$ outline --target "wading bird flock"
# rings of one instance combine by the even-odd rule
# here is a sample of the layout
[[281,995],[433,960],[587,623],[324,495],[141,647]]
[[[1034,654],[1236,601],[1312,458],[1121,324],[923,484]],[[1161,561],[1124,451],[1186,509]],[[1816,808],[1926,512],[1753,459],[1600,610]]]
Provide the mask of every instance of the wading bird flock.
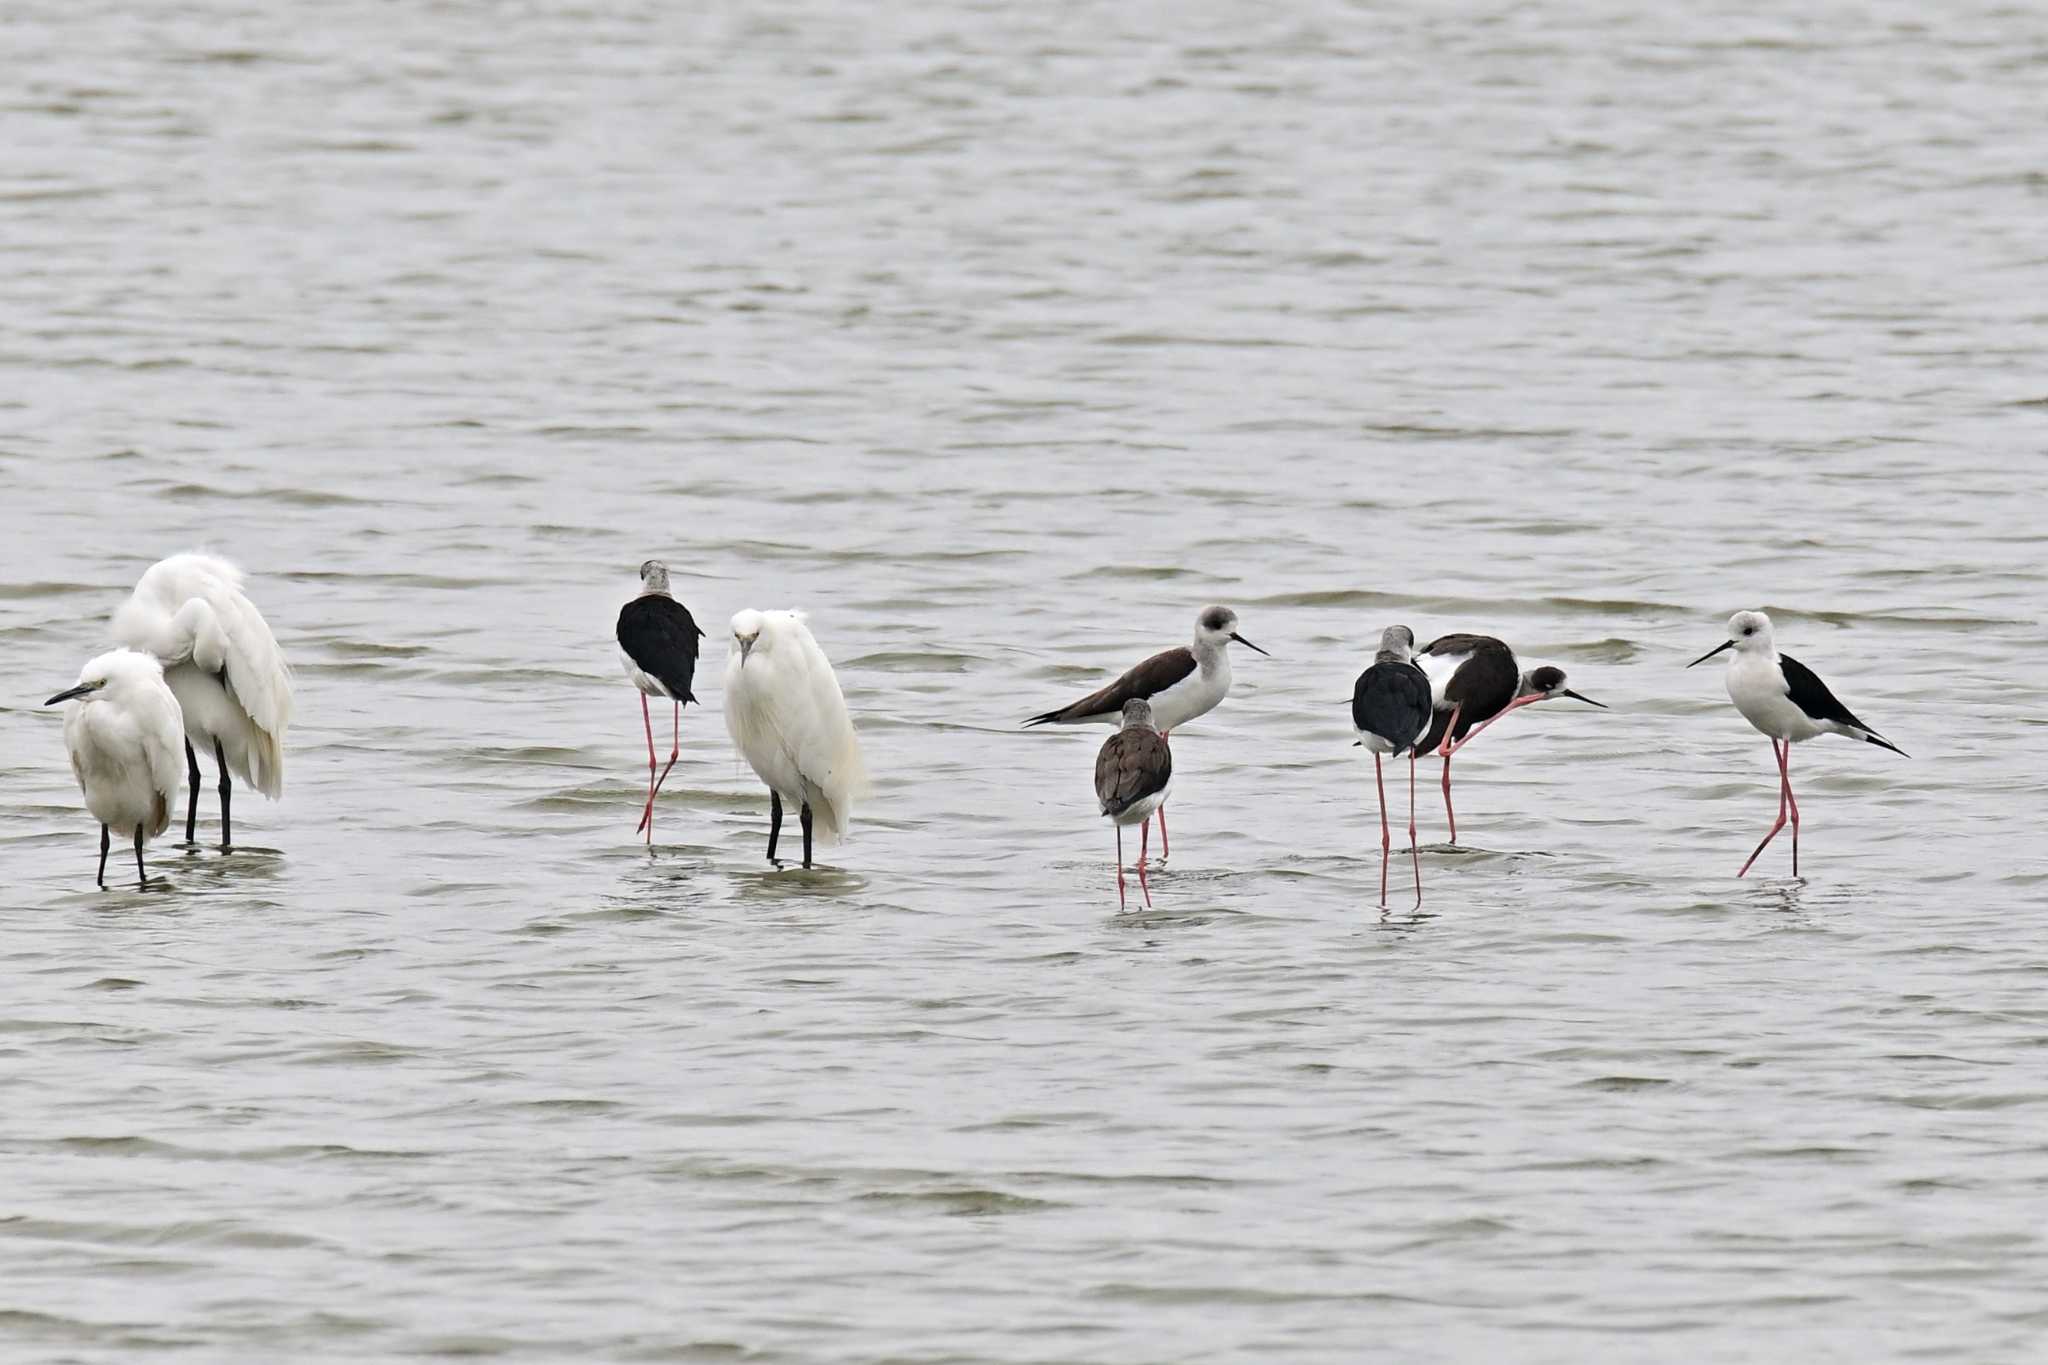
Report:
[[[292,710],[292,676],[270,628],[244,592],[242,571],[214,555],[181,553],[150,567],[112,620],[118,648],[88,661],[75,684],[44,704],[65,703],[64,739],[88,812],[101,824],[99,886],[114,833],[133,844],[139,885],[146,885],[142,847],[169,827],[180,784],[179,743],[190,782],[185,840],[196,841],[200,747],[210,751],[218,772],[223,852],[231,849],[231,772],[274,801],[282,795],[284,740]],[[832,845],[846,834],[853,803],[868,786],[860,745],[836,675],[800,611],[747,609],[731,617],[724,700],[725,728],[771,796],[767,859],[775,864],[785,801],[797,807],[804,868],[812,867],[814,841]],[[1392,843],[1382,765],[1385,758],[1409,757],[1409,841],[1419,906],[1422,886],[1414,807],[1415,759],[1438,755],[1451,842],[1457,841],[1449,766],[1454,753],[1512,710],[1559,697],[1602,706],[1567,687],[1564,671],[1548,664],[1525,669],[1503,640],[1476,634],[1446,634],[1417,650],[1412,630],[1398,624],[1384,629],[1374,661],[1357,677],[1351,699],[1352,726],[1373,758],[1381,821],[1381,906],[1385,905]],[[1267,653],[1239,633],[1236,612],[1215,604],[1199,611],[1192,644],[1156,653],[1095,693],[1025,720],[1025,727],[1102,723],[1117,727],[1096,755],[1095,788],[1101,814],[1116,829],[1118,905],[1126,904],[1122,829],[1140,825],[1139,882],[1148,906],[1149,825],[1156,815],[1167,857],[1166,804],[1173,774],[1170,732],[1214,709],[1231,690],[1230,643]],[[1788,775],[1791,745],[1829,732],[1904,752],[1856,718],[1809,668],[1775,650],[1769,617],[1747,610],[1729,618],[1727,639],[1686,667],[1732,649],[1725,685],[1738,711],[1772,742],[1780,774],[1779,817],[1736,875],[1743,876],[1788,821],[1793,829],[1792,874],[1798,875],[1799,812]],[[625,674],[640,693],[648,755],[648,790],[636,831],[651,845],[655,800],[680,754],[681,713],[692,694],[702,629],[671,593],[667,565],[651,558],[640,566],[641,592],[620,611],[616,633]],[[672,701],[672,746],[666,767],[659,766],[648,698]]]

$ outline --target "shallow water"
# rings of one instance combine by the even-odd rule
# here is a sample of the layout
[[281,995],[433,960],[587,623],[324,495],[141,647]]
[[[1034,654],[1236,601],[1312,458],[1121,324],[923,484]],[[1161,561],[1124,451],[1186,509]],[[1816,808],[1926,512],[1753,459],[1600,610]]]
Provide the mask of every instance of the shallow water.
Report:
[[[2038,102],[2048,45],[2021,9],[1911,6],[1441,9],[917,6],[879,15],[808,3],[682,19],[655,5],[153,7],[35,1],[9,12],[8,138],[0,143],[0,629],[12,680],[1,708],[0,1343],[11,1358],[905,1361],[2037,1359],[2048,1332],[2040,750],[2044,368]],[[245,562],[301,688],[282,804],[238,796],[234,855],[155,844],[149,890],[92,888],[95,843],[42,698],[68,685],[147,562],[204,542]],[[1498,632],[1612,709],[1553,704],[1517,714],[1459,756],[1460,851],[1423,786],[1425,903],[1380,913],[1374,798],[1343,705],[1382,625]],[[766,801],[717,719],[726,617],[746,605],[806,607],[855,709],[877,789],[819,871],[766,867]],[[1102,731],[1020,734],[1016,723],[1187,634],[1204,601],[1236,605],[1251,640],[1229,702],[1175,736],[1174,848],[1147,912],[1121,913],[1088,779]],[[1746,882],[1732,876],[1775,812],[1772,755],[1694,658],[1747,606],[1912,759],[1831,738],[1796,750],[1804,882],[1775,846]],[[640,559],[663,554],[711,638],[650,854],[635,841],[645,742],[610,636]]]

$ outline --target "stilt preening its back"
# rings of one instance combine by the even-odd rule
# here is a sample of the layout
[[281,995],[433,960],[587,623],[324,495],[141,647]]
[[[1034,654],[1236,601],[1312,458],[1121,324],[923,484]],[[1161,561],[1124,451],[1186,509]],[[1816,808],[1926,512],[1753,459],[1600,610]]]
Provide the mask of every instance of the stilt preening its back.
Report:
[[[1171,752],[1161,732],[1154,725],[1151,704],[1142,698],[1131,698],[1122,705],[1122,727],[1105,741],[1098,753],[1094,780],[1100,813],[1112,821],[1116,829],[1119,908],[1124,908],[1126,895],[1121,846],[1121,828],[1134,822],[1143,828],[1154,812],[1161,812],[1170,787],[1172,768]],[[1137,866],[1146,905],[1151,906],[1143,847]]]
[[1792,874],[1798,877],[1799,813],[1789,776],[1791,745],[1826,734],[1835,734],[1876,745],[1904,756],[1904,751],[1858,719],[1811,669],[1775,649],[1771,620],[1762,611],[1742,611],[1729,618],[1727,640],[1686,666],[1691,667],[1733,649],[1725,679],[1730,700],[1753,727],[1771,739],[1780,779],[1780,805],[1777,819],[1736,875],[1743,877],[1790,817],[1793,831]]
[[111,831],[133,842],[139,886],[146,884],[143,844],[165,832],[180,788],[179,751],[185,732],[177,698],[166,683],[160,665],[152,655],[124,649],[98,656],[84,665],[76,685],[49,698],[45,705],[67,703],[63,731],[71,765],[90,812],[101,825],[101,848],[97,884],[103,887]]
[[[641,592],[621,609],[616,630],[623,668],[642,696],[643,721],[648,745],[649,790],[636,833],[644,829],[647,843],[651,848],[654,802],[680,752],[680,709],[696,699],[691,691],[703,633],[687,608],[671,595],[668,568],[663,561],[650,559],[640,566]],[[666,767],[656,777],[656,758],[648,699],[651,695],[672,700],[673,710],[672,751]]]
[[180,703],[191,789],[187,814],[187,842],[195,840],[199,777],[197,752],[206,752],[218,764],[223,850],[232,847],[230,772],[272,800],[281,799],[284,780],[284,739],[293,714],[293,676],[267,622],[243,590],[243,571],[222,557],[190,552],[170,557],[148,568],[113,619],[113,635],[120,644],[152,655],[162,664],[164,681]]
[[1494,721],[1520,707],[1564,696],[1604,709],[1604,705],[1569,689],[1563,669],[1547,665],[1524,670],[1511,649],[1499,638],[1470,634],[1452,634],[1435,639],[1413,657],[1431,681],[1434,718],[1430,730],[1415,746],[1417,753],[1437,752],[1444,760],[1442,782],[1451,845],[1457,842],[1455,815],[1451,800],[1450,756]]
[[1375,661],[1355,679],[1351,716],[1361,744],[1373,754],[1382,828],[1382,868],[1379,905],[1385,908],[1391,839],[1386,809],[1382,767],[1382,756],[1408,754],[1411,769],[1409,829],[1418,908],[1422,898],[1414,809],[1414,769],[1416,745],[1430,730],[1434,713],[1430,678],[1412,662],[1414,635],[1405,625],[1385,629]]
[[799,612],[743,610],[731,618],[732,640],[726,664],[724,706],[725,724],[740,752],[771,792],[770,862],[774,857],[784,800],[798,806],[803,834],[805,867],[811,866],[813,840],[830,845],[846,836],[853,802],[868,789],[860,746],[836,674]]

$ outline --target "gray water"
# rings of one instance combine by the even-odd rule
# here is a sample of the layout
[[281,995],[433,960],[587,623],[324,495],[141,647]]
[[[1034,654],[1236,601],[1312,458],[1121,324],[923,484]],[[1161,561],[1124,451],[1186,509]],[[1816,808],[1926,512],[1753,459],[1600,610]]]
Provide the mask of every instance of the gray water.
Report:
[[[0,22],[0,643],[0,1173],[0,1355],[17,1361],[483,1359],[848,1362],[2040,1360],[2048,1351],[2048,860],[2040,838],[2048,293],[2040,16],[2000,5],[990,6],[514,4],[138,5],[22,0]],[[300,683],[282,803],[238,795],[235,853],[154,844],[152,886],[92,887],[96,845],[43,697],[69,684],[142,567],[201,543],[242,560]],[[1460,850],[1422,787],[1425,900],[1380,910],[1373,788],[1343,704],[1383,625],[1500,633],[1611,707],[1520,711],[1459,757]],[[802,606],[841,675],[877,780],[850,842],[810,873],[765,864],[766,800],[718,721],[727,618],[741,606]],[[1121,913],[1089,778],[1102,731],[1019,733],[1016,723],[1187,635],[1205,601],[1234,604],[1252,641],[1225,706],[1175,736],[1174,844],[1146,910]],[[1802,882],[1782,837],[1746,881],[1733,875],[1776,811],[1773,758],[1695,657],[1752,606],[1910,759],[1830,737],[1797,750]],[[635,841],[646,746],[610,631],[651,554],[711,634],[651,853]]]

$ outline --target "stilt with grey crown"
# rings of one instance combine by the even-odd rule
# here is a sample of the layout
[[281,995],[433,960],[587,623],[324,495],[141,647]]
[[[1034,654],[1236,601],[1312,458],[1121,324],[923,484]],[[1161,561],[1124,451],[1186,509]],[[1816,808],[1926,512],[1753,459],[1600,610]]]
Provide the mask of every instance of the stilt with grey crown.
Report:
[[[1049,724],[1122,723],[1125,703],[1132,699],[1148,700],[1163,743],[1174,729],[1212,710],[1228,693],[1233,682],[1228,647],[1234,641],[1264,655],[1264,651],[1238,633],[1238,615],[1228,607],[1212,604],[1199,611],[1192,645],[1166,650],[1143,661],[1105,687],[1069,705],[1040,714],[1023,722],[1026,728]],[[1169,853],[1164,809],[1159,812],[1162,835],[1162,858]]]
[[1732,702],[1753,727],[1771,739],[1780,777],[1780,805],[1776,821],[1737,873],[1742,878],[1789,819],[1793,830],[1792,874],[1798,876],[1799,812],[1789,778],[1789,756],[1794,743],[1831,733],[1870,743],[1905,756],[1903,751],[1859,720],[1808,667],[1775,649],[1770,618],[1761,611],[1742,611],[1728,619],[1728,639],[1688,665],[1688,669],[1726,650],[1734,650],[1726,675],[1726,687]]
[[[691,689],[702,633],[688,609],[670,595],[668,568],[663,561],[650,559],[640,566],[641,592],[621,609],[616,630],[623,669],[642,695],[643,720],[648,746],[649,776],[648,796],[636,832],[644,831],[651,848],[653,802],[680,754],[680,712],[684,704],[696,701]],[[670,698],[675,706],[671,756],[656,778],[657,762],[648,702],[650,695]]]
[[1410,766],[1409,834],[1418,908],[1423,900],[1414,810],[1416,744],[1430,731],[1433,714],[1431,685],[1428,676],[1412,662],[1414,635],[1407,626],[1389,626],[1384,632],[1374,661],[1355,681],[1351,707],[1353,724],[1360,737],[1357,743],[1373,753],[1382,827],[1382,858],[1380,905],[1385,908],[1391,843],[1382,770],[1382,756],[1408,754]]

